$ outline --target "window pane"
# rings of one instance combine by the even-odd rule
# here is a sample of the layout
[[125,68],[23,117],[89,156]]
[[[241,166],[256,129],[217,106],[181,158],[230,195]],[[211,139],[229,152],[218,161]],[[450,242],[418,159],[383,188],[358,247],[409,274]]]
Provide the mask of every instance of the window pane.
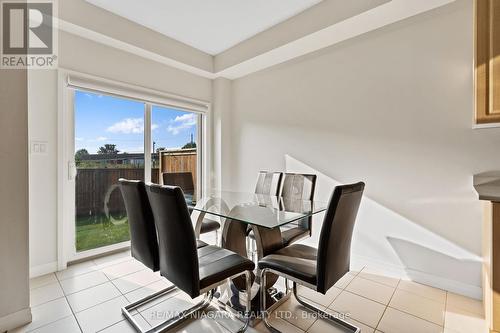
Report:
[[122,197],[117,182],[119,178],[144,180],[144,103],[119,98],[80,91],[76,91],[74,104],[75,116],[75,161],[77,169],[76,186],[76,251],[82,251],[122,242],[130,239],[127,217]]
[[196,187],[198,179],[197,170],[197,145],[198,115],[194,113],[175,109],[157,106],[152,106],[152,181],[158,183],[163,183],[167,185],[176,185],[182,187],[186,196],[191,196],[196,197]]

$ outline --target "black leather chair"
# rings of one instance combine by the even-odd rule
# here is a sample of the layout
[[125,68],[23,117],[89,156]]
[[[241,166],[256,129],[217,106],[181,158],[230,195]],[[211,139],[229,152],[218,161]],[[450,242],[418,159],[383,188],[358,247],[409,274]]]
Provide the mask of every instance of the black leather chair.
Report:
[[232,279],[245,274],[247,295],[246,310],[246,320],[239,332],[245,331],[249,324],[251,305],[251,273],[255,267],[253,262],[231,251],[214,246],[207,246],[197,249],[195,234],[182,189],[179,187],[152,185],[145,185],[153,212],[155,222],[158,233],[160,259],[160,274],[166,278],[176,286],[193,298],[205,293],[205,298],[198,304],[154,328],[157,331],[167,330],[188,318],[194,313],[207,307],[212,299],[215,288],[226,282],[227,279]]
[[136,259],[155,272],[159,270],[159,256],[157,236],[153,215],[147,194],[144,181],[119,179],[119,184],[127,214],[131,241],[131,255]]
[[[159,252],[159,248],[156,228],[152,211],[144,182],[137,180],[133,180],[119,179],[119,184],[126,210],[128,219],[131,242],[131,255],[136,259],[155,272],[160,269]],[[130,313],[134,309],[174,290],[176,286],[169,286],[169,287],[141,299],[122,308],[122,312],[127,319],[132,323],[139,332],[142,332],[141,328],[135,321]],[[207,244],[201,241],[197,241],[197,248],[207,246]]]
[[[359,328],[337,317],[327,313],[300,298],[297,292],[297,284],[304,286],[324,294],[342,277],[350,270],[350,257],[352,233],[363,192],[365,184],[361,182],[356,184],[337,186],[332,195],[325,215],[320,237],[318,249],[300,244],[294,244],[283,248],[259,260],[258,266],[261,271],[260,276],[261,285],[266,286],[266,273],[273,273],[293,281],[293,292],[298,302],[305,307],[316,312],[324,318],[328,318],[349,332],[360,332]],[[261,309],[264,323],[273,332],[280,332],[270,325],[267,319],[265,288],[261,288]]]
[[[184,194],[194,197],[195,190],[192,173],[190,172],[182,172],[172,173],[163,173],[163,185],[178,186],[183,190]],[[221,227],[220,223],[216,221],[209,218],[204,218],[201,223],[200,235],[201,234],[209,233],[215,231],[216,233],[216,238],[218,241],[218,231]]]
[[[283,199],[283,208],[287,211],[293,212],[295,208],[293,206],[296,202],[293,200],[314,200],[314,196],[317,176],[310,174],[303,174],[285,173],[283,180],[281,195]],[[281,228],[283,241],[283,245],[287,246],[304,238],[311,236],[312,230],[312,217],[308,217],[298,221],[295,223],[287,225]]]

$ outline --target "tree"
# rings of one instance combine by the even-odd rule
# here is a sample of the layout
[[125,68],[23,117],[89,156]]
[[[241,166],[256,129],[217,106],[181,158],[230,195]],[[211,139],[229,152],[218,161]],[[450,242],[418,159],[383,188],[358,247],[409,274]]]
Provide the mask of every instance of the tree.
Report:
[[81,149],[77,151],[76,150],[75,157],[75,161],[77,162],[81,161],[83,156],[85,156],[89,155],[88,151],[85,149]]
[[181,148],[184,149],[196,148],[196,143],[194,142],[190,142],[188,143],[187,143]]
[[81,160],[82,158],[82,156],[86,156],[90,153],[89,152],[88,150],[84,148],[85,149],[80,149],[76,151],[75,156],[75,160]]
[[116,145],[114,144],[106,144],[98,149],[97,154],[109,154],[114,155],[119,153],[119,150],[116,149]]

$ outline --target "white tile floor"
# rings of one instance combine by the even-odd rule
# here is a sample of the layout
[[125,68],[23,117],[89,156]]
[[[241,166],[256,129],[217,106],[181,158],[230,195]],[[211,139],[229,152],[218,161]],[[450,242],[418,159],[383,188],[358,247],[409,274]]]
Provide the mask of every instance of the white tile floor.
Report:
[[[12,332],[60,333],[115,332],[124,333],[135,332],[121,314],[121,307],[142,297],[169,286],[169,282],[144,267],[124,252],[71,266],[65,271],[36,278],[31,280],[31,298],[33,322]],[[448,292],[412,282],[386,276],[372,269],[364,267],[360,272],[351,272],[339,281],[325,296],[304,288],[298,289],[301,295],[331,313],[338,312],[348,314],[350,321],[361,328],[363,333],[371,332],[398,333],[440,332],[449,333],[480,333],[487,332],[485,325],[481,302]],[[271,315],[273,324],[284,332],[336,333],[335,327],[326,320],[313,318],[292,297]],[[189,307],[194,301],[181,292],[175,292],[139,309],[133,315],[146,328],[155,323],[153,314]],[[242,323],[228,319],[213,319],[206,318],[191,321],[177,328],[178,332],[192,333],[205,331],[225,333],[234,332]],[[261,322],[254,328],[248,329],[249,333],[268,332]]]

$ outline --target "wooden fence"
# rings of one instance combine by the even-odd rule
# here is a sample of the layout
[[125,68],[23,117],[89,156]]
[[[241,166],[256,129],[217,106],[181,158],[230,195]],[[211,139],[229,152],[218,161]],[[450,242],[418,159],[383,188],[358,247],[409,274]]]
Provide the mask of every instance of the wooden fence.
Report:
[[[144,168],[117,168],[112,166],[109,168],[78,168],[76,180],[76,212],[77,216],[85,216],[103,214],[107,213],[112,214],[124,214],[125,210],[122,197],[117,184],[119,178],[138,180],[144,180]],[[160,153],[161,159],[160,165],[162,172],[191,172],[196,185],[196,149],[192,149],[185,151],[172,151]],[[152,168],[151,181],[155,183],[160,183],[160,173],[158,168]]]
[[180,172],[192,172],[194,184],[197,184],[197,152],[196,148],[193,149],[173,150],[168,150],[160,151],[160,166],[161,173]]

